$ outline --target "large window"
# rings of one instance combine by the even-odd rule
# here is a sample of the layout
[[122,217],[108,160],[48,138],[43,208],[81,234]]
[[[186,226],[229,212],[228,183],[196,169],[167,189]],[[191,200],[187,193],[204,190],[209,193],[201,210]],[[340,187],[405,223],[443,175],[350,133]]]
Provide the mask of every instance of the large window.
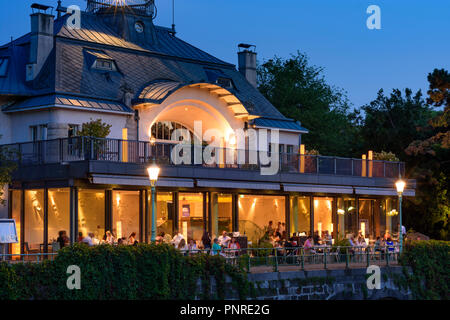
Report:
[[356,235],[358,230],[357,217],[356,201],[352,198],[339,198],[338,200],[337,207],[338,239],[348,238],[352,235]]
[[190,134],[190,138],[192,142],[193,140],[193,135],[191,131],[180,123],[168,121],[163,121],[161,122],[157,122],[152,125],[151,130],[151,136],[157,140],[159,140],[177,142],[179,141],[173,140],[172,139],[172,134],[175,130],[182,129],[187,130]]
[[290,235],[292,236],[294,233],[304,235],[310,235],[310,197],[291,196],[290,222]]
[[205,222],[203,216],[203,193],[179,193],[179,213],[178,217],[179,221],[179,226],[178,230],[187,240],[192,239],[195,241],[200,241],[202,237],[204,230]]
[[223,231],[232,232],[232,194],[212,193],[211,196],[212,202],[212,210],[211,214],[212,224],[212,237],[216,237],[220,236]]
[[389,232],[391,236],[396,236],[398,231],[399,216],[398,207],[398,200],[393,198],[389,198],[385,200],[385,206],[384,210],[386,215],[386,231],[388,231]]
[[328,234],[332,234],[334,231],[333,219],[332,218],[333,198],[317,197],[314,200],[314,230],[315,234],[318,234],[321,238]]
[[245,235],[248,237],[248,241],[255,243],[259,241],[264,235],[265,231],[266,231],[270,221],[272,221],[273,229],[277,228],[279,221],[285,228],[285,197],[281,196],[244,195],[240,195],[238,204],[239,208],[239,231],[241,235]]
[[94,233],[96,240],[101,240],[105,234],[105,194],[104,190],[93,190],[83,189],[79,190],[78,201],[78,221],[79,219],[78,231],[82,233],[84,237],[89,233]]
[[[157,220],[157,236],[162,232],[173,237],[175,216],[175,206],[173,200],[173,192],[157,192],[157,200],[156,205],[157,212],[156,216]],[[151,193],[149,193],[148,205],[149,207],[149,222],[148,239],[151,239],[152,222],[151,201]]]
[[67,236],[70,236],[70,204],[69,189],[49,189],[48,194],[49,197],[48,202],[48,235],[49,243],[56,241],[59,235],[59,231],[66,231]]
[[11,246],[11,253],[14,254],[20,254],[21,252],[21,224],[22,226],[21,219],[21,207],[22,203],[21,200],[21,196],[22,192],[19,190],[13,190],[12,193],[12,203],[11,218],[15,220],[16,224],[17,234],[19,242],[20,243],[13,243]]
[[44,246],[44,190],[26,190],[25,193],[25,219],[24,224],[25,228],[24,237],[25,235],[24,244],[24,253],[36,253],[43,252]]
[[118,239],[123,237],[128,238],[133,232],[136,233],[136,239],[140,239],[140,220],[139,216],[140,208],[140,195],[139,191],[113,191],[113,217],[112,221],[113,229],[113,234],[115,234]]

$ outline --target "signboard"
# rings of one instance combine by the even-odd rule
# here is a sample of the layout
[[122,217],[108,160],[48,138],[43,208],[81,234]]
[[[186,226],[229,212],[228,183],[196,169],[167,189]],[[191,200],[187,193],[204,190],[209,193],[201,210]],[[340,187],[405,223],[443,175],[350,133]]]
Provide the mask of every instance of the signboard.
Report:
[[187,205],[183,205],[182,208],[182,217],[187,218],[191,217],[190,216],[190,206],[188,203]]
[[15,219],[0,219],[0,244],[18,243],[19,242],[17,234]]

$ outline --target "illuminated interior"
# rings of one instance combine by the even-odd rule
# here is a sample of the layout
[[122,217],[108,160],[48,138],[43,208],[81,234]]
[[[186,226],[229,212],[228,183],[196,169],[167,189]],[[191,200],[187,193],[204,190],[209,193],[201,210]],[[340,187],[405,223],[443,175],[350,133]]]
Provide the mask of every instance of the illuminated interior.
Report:
[[[69,188],[63,189],[49,189],[48,194],[48,235],[49,243],[52,243],[52,241],[56,241],[59,235],[59,231],[66,231],[67,236],[70,237],[70,207]],[[51,246],[49,246],[49,250],[51,250]]]
[[11,244],[11,253],[14,254],[21,254],[21,200],[21,193],[23,193],[19,190],[13,190],[12,193],[12,201],[11,214],[11,218],[15,220],[16,224],[17,235],[18,237],[19,243],[15,243]]
[[183,235],[186,240],[193,239],[197,241],[201,240],[204,230],[203,207],[203,193],[179,193],[179,208],[178,219],[179,223],[178,230]]
[[337,207],[337,220],[338,225],[337,227],[338,235],[338,239],[348,238],[352,235],[356,235],[358,230],[357,221],[357,217],[356,200],[353,198],[338,198]]
[[140,226],[139,213],[140,205],[139,203],[140,199],[140,195],[139,191],[113,191],[113,208],[112,212],[113,214],[112,225],[113,227],[112,232],[116,235],[117,239],[125,237],[127,239],[133,232],[136,233],[136,239],[139,240],[140,238],[140,231],[139,224]]
[[96,239],[101,240],[105,234],[105,194],[104,190],[98,190],[80,189],[78,199],[78,231],[82,233],[84,237],[90,232],[94,233]]
[[44,243],[44,192],[43,188],[38,190],[29,190],[25,191],[25,220],[24,222],[26,226],[24,236],[24,253],[38,253],[42,252]]
[[330,234],[334,231],[334,227],[332,218],[333,198],[315,197],[314,200],[314,232],[318,232],[319,236],[322,238],[326,233]]
[[212,238],[220,236],[223,231],[232,232],[232,194],[212,193],[211,197],[212,201],[212,210],[211,214],[212,226]]
[[295,196],[291,198],[290,221],[291,225],[290,226],[290,234],[291,236],[295,233],[302,236],[306,236],[310,234],[310,212],[311,214],[310,205],[310,197],[303,197]]
[[285,223],[285,197],[281,196],[248,195],[240,195],[238,204],[239,210],[239,231],[241,235],[246,235],[249,241],[255,243],[263,237],[265,228],[269,225],[269,221],[273,221],[274,229],[278,224],[278,222]]

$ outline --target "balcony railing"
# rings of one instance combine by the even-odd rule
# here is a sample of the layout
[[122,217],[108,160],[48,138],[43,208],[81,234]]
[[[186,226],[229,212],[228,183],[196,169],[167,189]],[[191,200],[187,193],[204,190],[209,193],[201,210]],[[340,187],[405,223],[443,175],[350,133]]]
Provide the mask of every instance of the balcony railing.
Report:
[[[0,146],[2,152],[10,154],[10,160],[14,160],[20,165],[33,165],[72,162],[89,160],[132,163],[150,163],[153,159],[158,163],[164,165],[177,165],[171,157],[175,144],[163,143],[156,143],[152,145],[150,142],[113,139],[103,139],[87,137],[75,137],[5,145]],[[298,173],[349,176],[397,178],[404,175],[405,167],[404,162],[396,162],[356,159],[324,156],[306,155],[294,153],[280,153],[278,158],[280,171]],[[258,170],[262,167],[269,167],[268,163],[261,161],[260,153],[244,150],[216,148],[211,152],[205,152],[208,156],[202,159],[206,146],[191,146],[191,162],[180,164],[185,165],[219,168],[229,168],[249,170]],[[194,164],[194,159],[199,159],[200,154],[200,161]],[[267,157],[271,153],[264,152]]]

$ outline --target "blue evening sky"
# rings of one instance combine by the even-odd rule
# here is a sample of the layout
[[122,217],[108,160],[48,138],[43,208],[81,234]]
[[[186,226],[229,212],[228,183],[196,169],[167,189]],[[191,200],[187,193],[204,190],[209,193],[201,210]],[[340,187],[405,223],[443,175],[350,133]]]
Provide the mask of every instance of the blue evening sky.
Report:
[[[450,1],[445,0],[243,0],[176,0],[176,21],[178,37],[228,62],[237,63],[237,44],[242,42],[256,44],[259,62],[274,56],[287,57],[298,50],[307,54],[313,64],[324,67],[326,80],[331,84],[345,89],[352,103],[357,107],[367,103],[374,99],[378,90],[409,87],[415,90],[422,89],[425,94],[427,87],[426,75],[436,67],[450,69]],[[57,0],[0,0],[0,43],[4,44],[12,37],[16,38],[28,32],[30,5],[35,2],[56,6]],[[373,4],[381,8],[382,30],[367,30],[366,20],[369,16],[366,12],[367,7]],[[171,26],[171,0],[156,0],[159,14],[156,20],[157,25]],[[65,7],[75,3],[85,10],[86,0],[62,0]]]

